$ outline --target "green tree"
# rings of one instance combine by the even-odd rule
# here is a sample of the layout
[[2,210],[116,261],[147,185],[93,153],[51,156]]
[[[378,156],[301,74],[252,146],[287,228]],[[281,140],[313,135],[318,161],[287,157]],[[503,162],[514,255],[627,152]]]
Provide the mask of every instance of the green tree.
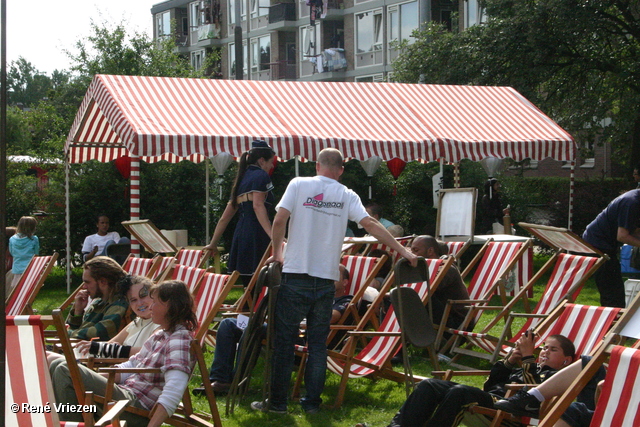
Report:
[[475,26],[458,33],[447,32],[443,27],[433,24],[417,34],[417,42],[406,47],[394,65],[396,79],[405,82],[418,82],[421,74],[427,83],[448,84],[502,85],[512,86],[537,105],[571,133],[579,141],[593,141],[595,135],[603,135],[603,140],[613,143],[615,159],[623,163],[637,163],[640,159],[640,13],[637,1],[594,0],[538,0],[523,2],[508,0],[486,0],[484,4],[489,18],[486,24]]
[[37,70],[32,64],[23,57],[19,57],[18,60],[11,62],[7,73],[8,105],[19,105],[23,107],[31,107],[47,97],[49,91],[53,88],[53,83],[51,78]]

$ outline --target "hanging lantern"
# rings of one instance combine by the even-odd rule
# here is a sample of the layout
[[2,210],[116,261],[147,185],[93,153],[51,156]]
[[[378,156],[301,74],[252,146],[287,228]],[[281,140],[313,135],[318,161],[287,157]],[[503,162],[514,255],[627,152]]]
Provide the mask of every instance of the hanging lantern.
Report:
[[233,157],[230,153],[222,152],[210,158],[211,161],[218,175],[220,180],[220,184],[219,188],[220,192],[220,198],[222,198],[222,179],[226,171],[230,165],[233,161]]
[[131,172],[131,157],[124,155],[126,156],[118,157],[114,162],[116,168],[123,178],[127,180],[130,178]]
[[503,159],[492,157],[487,157],[480,160],[480,163],[487,174],[489,178],[494,177],[497,171],[502,167]]
[[360,163],[369,178],[369,199],[372,200],[372,191],[371,187],[372,183],[372,178],[376,170],[378,169],[382,162],[381,158],[377,156],[373,156],[363,161],[361,159]]
[[397,180],[403,171],[406,166],[406,162],[398,158],[393,158],[387,162],[387,166],[389,170],[394,178],[394,183],[393,196],[395,196],[397,192]]

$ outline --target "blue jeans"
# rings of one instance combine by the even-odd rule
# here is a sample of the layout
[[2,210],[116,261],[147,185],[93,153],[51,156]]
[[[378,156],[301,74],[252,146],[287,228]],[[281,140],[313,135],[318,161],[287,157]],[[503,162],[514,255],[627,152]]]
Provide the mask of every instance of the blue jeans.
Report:
[[286,410],[288,393],[294,361],[294,344],[299,332],[299,327],[302,320],[307,318],[307,344],[309,353],[305,374],[306,396],[301,399],[301,406],[306,410],[317,408],[322,402],[321,396],[324,386],[326,374],[327,354],[326,341],[329,333],[335,287],[332,280],[313,277],[305,274],[284,273],[275,306],[275,330],[274,349],[271,365],[271,408],[278,410]]
[[237,326],[237,320],[234,318],[227,318],[222,321],[218,328],[216,336],[216,343],[214,359],[211,366],[209,376],[210,381],[218,381],[222,383],[231,383],[234,375],[234,362],[236,358],[238,344],[241,340],[243,330]]

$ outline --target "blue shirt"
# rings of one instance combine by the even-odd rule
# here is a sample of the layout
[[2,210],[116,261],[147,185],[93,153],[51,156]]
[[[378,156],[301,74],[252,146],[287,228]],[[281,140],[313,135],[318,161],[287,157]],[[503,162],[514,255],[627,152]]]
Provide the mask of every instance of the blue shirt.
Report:
[[12,268],[12,272],[15,274],[23,274],[33,256],[39,254],[39,240],[37,236],[28,237],[15,234],[9,239],[9,249],[12,256],[14,258]]
[[635,189],[627,192],[614,199],[586,228],[583,237],[586,241],[595,247],[605,252],[612,253],[616,251],[618,247],[617,232],[619,227],[627,229],[632,234],[638,227],[640,215],[640,190]]

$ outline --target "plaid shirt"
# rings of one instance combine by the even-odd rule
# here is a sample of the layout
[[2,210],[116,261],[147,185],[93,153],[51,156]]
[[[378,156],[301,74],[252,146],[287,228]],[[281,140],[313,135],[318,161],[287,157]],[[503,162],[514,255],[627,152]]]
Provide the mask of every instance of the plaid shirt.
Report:
[[162,393],[165,383],[164,372],[175,369],[185,372],[190,376],[196,361],[190,353],[190,343],[193,338],[193,334],[180,324],[172,334],[162,330],[158,330],[146,341],[139,353],[131,357],[128,362],[117,366],[144,368],[160,368],[163,372],[147,374],[135,373],[128,377],[120,386],[129,390],[134,393],[144,408],[150,410],[155,404]]
[[83,315],[75,316],[73,306],[72,307],[66,321],[69,326],[69,334],[71,338],[77,338],[87,340],[97,336],[100,341],[108,341],[115,336],[118,332],[128,309],[128,303],[124,298],[108,300],[104,300],[96,297],[86,309]]

